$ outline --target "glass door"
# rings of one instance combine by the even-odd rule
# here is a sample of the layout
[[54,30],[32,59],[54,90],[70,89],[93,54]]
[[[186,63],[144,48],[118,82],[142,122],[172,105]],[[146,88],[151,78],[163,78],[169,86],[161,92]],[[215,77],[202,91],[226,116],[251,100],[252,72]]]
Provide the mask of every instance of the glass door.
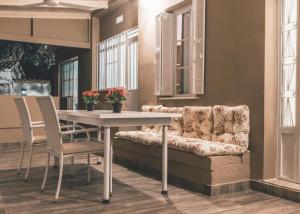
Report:
[[297,79],[299,79],[298,58],[298,13],[298,0],[281,0],[281,21],[280,34],[281,40],[280,63],[280,76],[279,80],[280,92],[280,118],[278,156],[278,176],[282,179],[293,182],[300,183],[299,177],[300,179],[299,148],[300,150],[299,141],[300,132],[299,117],[299,102],[299,85]]
[[70,110],[74,110],[78,109],[78,59],[76,58],[77,59],[72,59],[65,61],[60,64],[60,76],[61,82],[60,93],[62,100],[65,104],[65,108]]

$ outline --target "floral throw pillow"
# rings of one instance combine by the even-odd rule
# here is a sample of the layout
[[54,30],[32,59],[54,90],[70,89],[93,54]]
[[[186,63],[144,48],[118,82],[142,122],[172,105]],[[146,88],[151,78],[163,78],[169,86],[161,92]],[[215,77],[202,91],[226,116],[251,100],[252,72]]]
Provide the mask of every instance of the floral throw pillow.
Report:
[[205,140],[211,140],[212,136],[213,128],[213,118],[212,107],[190,106],[186,106],[185,108],[184,106],[183,119],[183,123],[184,131],[183,135],[184,137],[195,138],[199,138]]
[[[144,125],[146,126],[142,126],[142,131],[146,132],[150,132],[159,133],[161,128],[161,126],[159,125]],[[150,106],[152,105],[143,105],[142,107],[142,111],[145,112],[160,112],[160,110],[162,107],[162,105]]]
[[[170,127],[169,125],[168,128],[168,133],[169,135],[178,136],[182,136],[183,134],[183,117],[178,117],[180,118],[172,118]],[[183,113],[183,107],[163,107],[159,110],[163,113]]]
[[250,128],[249,117],[250,119],[249,112],[249,107],[245,105],[231,107],[218,105],[213,107],[214,129],[212,140],[217,142],[235,144],[247,149],[249,144],[249,136]]

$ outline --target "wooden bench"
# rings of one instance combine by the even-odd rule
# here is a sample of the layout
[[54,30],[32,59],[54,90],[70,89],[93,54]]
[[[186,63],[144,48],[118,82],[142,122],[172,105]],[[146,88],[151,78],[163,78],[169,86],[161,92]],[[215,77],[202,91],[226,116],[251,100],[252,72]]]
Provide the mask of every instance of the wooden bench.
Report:
[[[174,119],[169,129],[168,143],[169,149],[169,182],[176,185],[181,185],[196,191],[212,196],[245,190],[249,188],[250,174],[250,155],[248,150],[249,138],[249,110],[247,106],[226,107],[228,106],[200,107],[169,108],[160,106],[143,106],[143,111],[171,112],[182,113],[184,118],[178,119]],[[161,155],[160,128],[155,126],[146,126],[140,131],[117,132],[114,142],[114,156],[116,161],[131,168],[136,169],[155,176],[160,176],[161,172]]]

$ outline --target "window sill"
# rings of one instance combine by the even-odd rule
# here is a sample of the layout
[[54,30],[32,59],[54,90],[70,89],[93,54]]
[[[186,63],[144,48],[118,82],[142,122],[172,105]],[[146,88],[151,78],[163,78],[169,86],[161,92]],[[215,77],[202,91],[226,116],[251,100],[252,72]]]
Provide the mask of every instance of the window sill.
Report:
[[157,99],[162,100],[198,100],[199,98],[199,97],[191,95],[192,96],[181,96],[165,97],[160,97]]

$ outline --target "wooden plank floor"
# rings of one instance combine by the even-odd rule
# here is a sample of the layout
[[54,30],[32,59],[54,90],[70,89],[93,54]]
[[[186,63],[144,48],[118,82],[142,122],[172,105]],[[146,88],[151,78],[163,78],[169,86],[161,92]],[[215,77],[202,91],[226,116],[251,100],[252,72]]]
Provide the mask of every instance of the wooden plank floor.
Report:
[[[57,170],[51,167],[45,193],[40,192],[40,188],[46,158],[44,153],[35,153],[33,160],[33,166],[28,183],[23,182],[24,170],[21,177],[16,175],[16,168],[18,164],[20,148],[16,144],[5,146],[0,144],[0,214],[47,213],[55,214],[66,213],[108,213],[112,214],[141,213],[199,213],[203,214],[208,213],[240,213],[244,214],[251,213],[300,213],[300,205],[296,203],[278,198],[251,190],[212,198],[174,186],[169,185],[169,196],[162,196],[160,193],[160,181],[142,175],[115,164],[113,166],[113,195],[111,199],[111,203],[106,206],[101,203],[102,197],[103,165],[93,165],[92,178],[92,184],[86,186],[86,178],[87,173],[85,163],[86,157],[79,157],[75,158],[75,164],[72,175],[69,165],[65,167],[60,198],[56,205],[53,201],[57,179]],[[94,156],[92,163],[97,162]],[[67,159],[65,163],[71,163]],[[36,149],[41,151],[41,148]]]

